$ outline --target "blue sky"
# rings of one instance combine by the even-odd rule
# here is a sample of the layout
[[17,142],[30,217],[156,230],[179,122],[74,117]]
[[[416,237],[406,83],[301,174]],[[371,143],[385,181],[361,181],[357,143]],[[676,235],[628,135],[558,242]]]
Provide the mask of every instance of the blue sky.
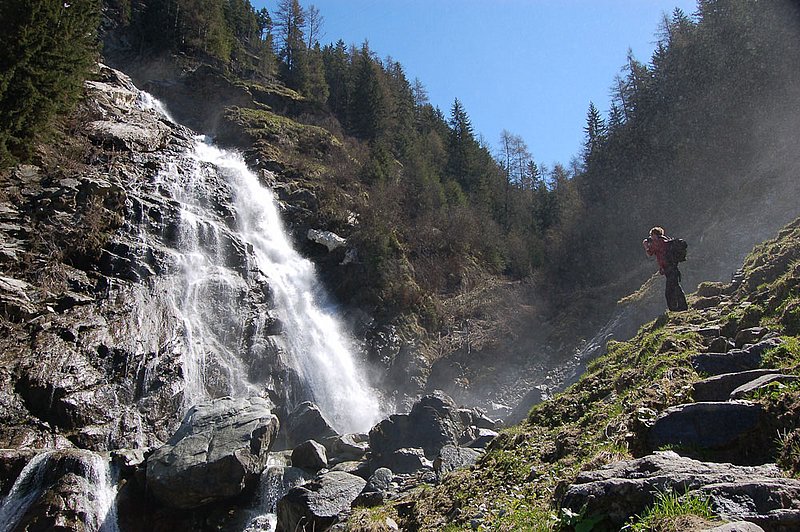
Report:
[[[590,100],[604,114],[608,109],[612,82],[625,63],[628,49],[642,62],[649,62],[664,12],[669,15],[677,6],[690,15],[696,10],[696,0],[301,0],[302,6],[316,5],[324,19],[321,44],[343,40],[348,44],[360,44],[366,39],[380,58],[391,57],[402,64],[410,81],[418,77],[428,91],[431,102],[448,114],[455,97],[461,100],[471,119],[476,135],[481,135],[492,146],[497,146],[503,129],[523,137],[536,161],[549,166],[556,162],[567,164],[572,157],[580,153],[587,110]],[[273,11],[276,1],[254,0],[252,5]]]

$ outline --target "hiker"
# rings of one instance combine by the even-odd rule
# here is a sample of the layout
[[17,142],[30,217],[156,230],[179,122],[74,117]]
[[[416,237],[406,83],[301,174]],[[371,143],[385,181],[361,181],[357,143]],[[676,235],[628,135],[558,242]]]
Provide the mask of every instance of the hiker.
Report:
[[653,227],[650,231],[650,236],[643,241],[643,246],[648,256],[655,255],[659,266],[659,274],[666,276],[666,286],[665,293],[668,309],[674,311],[687,310],[688,307],[685,296],[680,284],[681,276],[678,266],[678,260],[685,260],[685,256],[680,259],[673,258],[668,251],[669,245],[667,243],[673,240],[665,236],[664,229],[660,227]]

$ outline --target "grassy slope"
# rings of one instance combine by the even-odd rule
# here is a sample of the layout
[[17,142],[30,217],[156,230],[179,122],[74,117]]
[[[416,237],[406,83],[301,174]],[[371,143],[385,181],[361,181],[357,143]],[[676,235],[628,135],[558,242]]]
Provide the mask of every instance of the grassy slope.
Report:
[[[644,326],[630,342],[609,342],[607,353],[591,363],[580,381],[553,399],[534,407],[525,423],[506,429],[477,467],[453,473],[438,486],[424,486],[381,508],[356,511],[349,524],[352,530],[381,530],[387,516],[393,517],[406,530],[461,530],[482,523],[486,530],[557,530],[571,521],[557,509],[557,499],[579,471],[642,454],[645,423],[664,408],[691,401],[691,383],[702,378],[689,364],[689,356],[704,349],[698,329],[718,324],[729,338],[742,329],[761,324],[782,335],[787,343],[768,354],[764,367],[779,367],[790,373],[800,373],[800,218],[783,229],[777,238],[757,246],[744,262],[744,280],[739,286],[705,283],[690,298],[690,304],[711,307],[667,314]],[[800,472],[800,386],[771,389],[753,399],[763,402],[776,421],[776,461],[794,476]]]

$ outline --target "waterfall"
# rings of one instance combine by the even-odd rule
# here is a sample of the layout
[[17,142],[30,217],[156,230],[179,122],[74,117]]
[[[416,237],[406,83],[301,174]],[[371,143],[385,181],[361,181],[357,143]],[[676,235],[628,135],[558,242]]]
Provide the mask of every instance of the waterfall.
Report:
[[[344,333],[318,280],[312,263],[298,254],[283,227],[276,202],[271,191],[263,186],[238,154],[217,149],[198,137],[193,156],[198,160],[195,182],[203,183],[205,172],[218,172],[229,187],[233,203],[236,235],[251,250],[256,262],[254,266],[268,278],[276,306],[275,310],[283,325],[282,346],[287,365],[296,371],[307,391],[339,432],[367,431],[380,417],[378,401],[355,362],[351,342]],[[223,293],[237,290],[224,275],[224,264],[228,257],[217,251],[215,255],[199,249],[189,255],[186,271],[191,286],[212,282]],[[198,320],[189,328],[191,342],[208,342],[207,327],[222,319],[217,309],[208,309],[202,300],[192,300],[187,320]],[[219,241],[226,229],[195,216],[196,209],[185,209],[185,225],[196,241]],[[202,373],[203,357],[199,356],[196,362],[187,361],[187,369],[198,363]],[[218,344],[223,344],[218,335],[214,335]]]
[[0,531],[8,531],[13,530],[28,509],[41,495],[44,490],[44,477],[47,471],[47,463],[51,452],[43,452],[33,457],[21,471],[7,496],[2,501],[0,508]]
[[[81,454],[72,457],[80,466],[73,471],[86,479],[85,492],[65,495],[77,497],[72,504],[80,505],[86,502],[91,502],[85,508],[91,511],[74,510],[81,518],[87,531],[104,532],[119,532],[116,508],[117,481],[113,478],[109,458],[87,451],[76,451]],[[0,505],[0,531],[10,531],[16,528],[31,506],[38,501],[47,490],[51,489],[52,478],[48,478],[53,469],[58,470],[64,466],[66,455],[61,455],[59,451],[47,451],[34,456],[21,471],[10,491]],[[63,504],[66,509],[70,504],[65,500]],[[59,494],[60,499],[65,494]]]

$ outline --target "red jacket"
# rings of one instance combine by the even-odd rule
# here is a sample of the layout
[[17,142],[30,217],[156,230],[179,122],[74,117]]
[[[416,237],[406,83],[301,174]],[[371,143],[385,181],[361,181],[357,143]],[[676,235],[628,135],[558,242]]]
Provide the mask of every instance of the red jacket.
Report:
[[663,236],[653,236],[644,240],[643,243],[648,256],[651,256],[655,255],[659,266],[659,273],[664,274],[665,269],[667,266],[666,258],[667,246],[667,238]]

